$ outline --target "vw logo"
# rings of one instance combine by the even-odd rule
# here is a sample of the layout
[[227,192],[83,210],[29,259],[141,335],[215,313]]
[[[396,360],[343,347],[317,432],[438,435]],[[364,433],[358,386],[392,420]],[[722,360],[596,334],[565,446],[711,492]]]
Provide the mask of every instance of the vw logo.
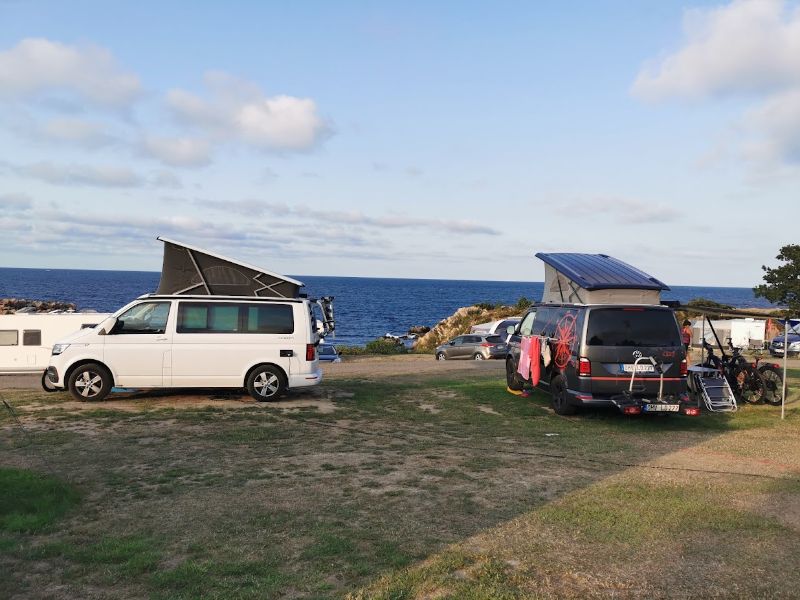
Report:
[[632,354],[636,359],[641,358],[643,355],[641,351],[637,350],[634,350]]

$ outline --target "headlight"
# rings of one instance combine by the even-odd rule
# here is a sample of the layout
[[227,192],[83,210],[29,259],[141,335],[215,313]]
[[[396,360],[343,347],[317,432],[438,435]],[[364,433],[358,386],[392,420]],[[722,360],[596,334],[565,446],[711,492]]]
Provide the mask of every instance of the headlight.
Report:
[[796,342],[793,342],[789,344],[789,349],[794,350],[799,350],[800,352],[800,341]]
[[58,355],[60,354],[69,347],[69,344],[55,344],[52,348],[51,355]]

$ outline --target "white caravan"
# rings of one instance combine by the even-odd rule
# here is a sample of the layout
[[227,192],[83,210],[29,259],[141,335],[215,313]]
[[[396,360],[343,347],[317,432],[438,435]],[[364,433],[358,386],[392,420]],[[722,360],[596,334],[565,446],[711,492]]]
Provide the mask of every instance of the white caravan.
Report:
[[93,329],[80,331],[54,345],[46,375],[51,385],[58,389],[68,389],[77,400],[102,400],[113,387],[136,388],[246,388],[255,399],[261,401],[274,400],[288,388],[312,386],[319,383],[322,377],[317,354],[317,345],[325,331],[328,318],[323,307],[322,321],[318,322],[313,312],[314,302],[306,298],[274,298],[208,295],[152,295],[143,296],[124,307]]
[[105,313],[55,312],[51,313],[19,312],[8,315],[0,315],[0,373],[18,373],[43,372],[48,364],[53,344],[58,340],[81,329],[94,327],[110,315]]

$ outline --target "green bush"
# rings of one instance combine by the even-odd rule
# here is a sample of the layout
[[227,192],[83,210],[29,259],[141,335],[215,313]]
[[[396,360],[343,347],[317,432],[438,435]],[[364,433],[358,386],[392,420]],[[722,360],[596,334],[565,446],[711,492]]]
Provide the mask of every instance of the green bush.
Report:
[[337,345],[336,347],[338,354],[342,356],[347,355],[363,355],[367,353],[365,348],[362,346],[351,346]]
[[379,338],[366,344],[365,349],[367,354],[379,354],[383,355],[402,354],[406,354],[407,350],[404,345],[391,339]]

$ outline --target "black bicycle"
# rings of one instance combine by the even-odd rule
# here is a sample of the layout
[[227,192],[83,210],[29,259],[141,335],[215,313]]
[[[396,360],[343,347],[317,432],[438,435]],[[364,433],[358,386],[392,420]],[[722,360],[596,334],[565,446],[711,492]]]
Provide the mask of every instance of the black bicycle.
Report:
[[772,405],[782,405],[784,390],[782,372],[779,366],[773,363],[769,363],[759,364],[762,358],[762,352],[760,349],[756,351],[755,358],[753,365],[757,370],[763,380],[765,388],[763,396],[763,401]]
[[726,354],[724,350],[720,345],[721,357],[714,354],[713,348],[704,338],[702,345],[707,354],[703,364],[704,367],[717,369],[727,380],[737,401],[742,401],[752,404],[756,404],[765,400],[766,387],[764,380],[758,370],[741,354],[740,349],[735,347],[729,342],[731,350],[731,355]]

